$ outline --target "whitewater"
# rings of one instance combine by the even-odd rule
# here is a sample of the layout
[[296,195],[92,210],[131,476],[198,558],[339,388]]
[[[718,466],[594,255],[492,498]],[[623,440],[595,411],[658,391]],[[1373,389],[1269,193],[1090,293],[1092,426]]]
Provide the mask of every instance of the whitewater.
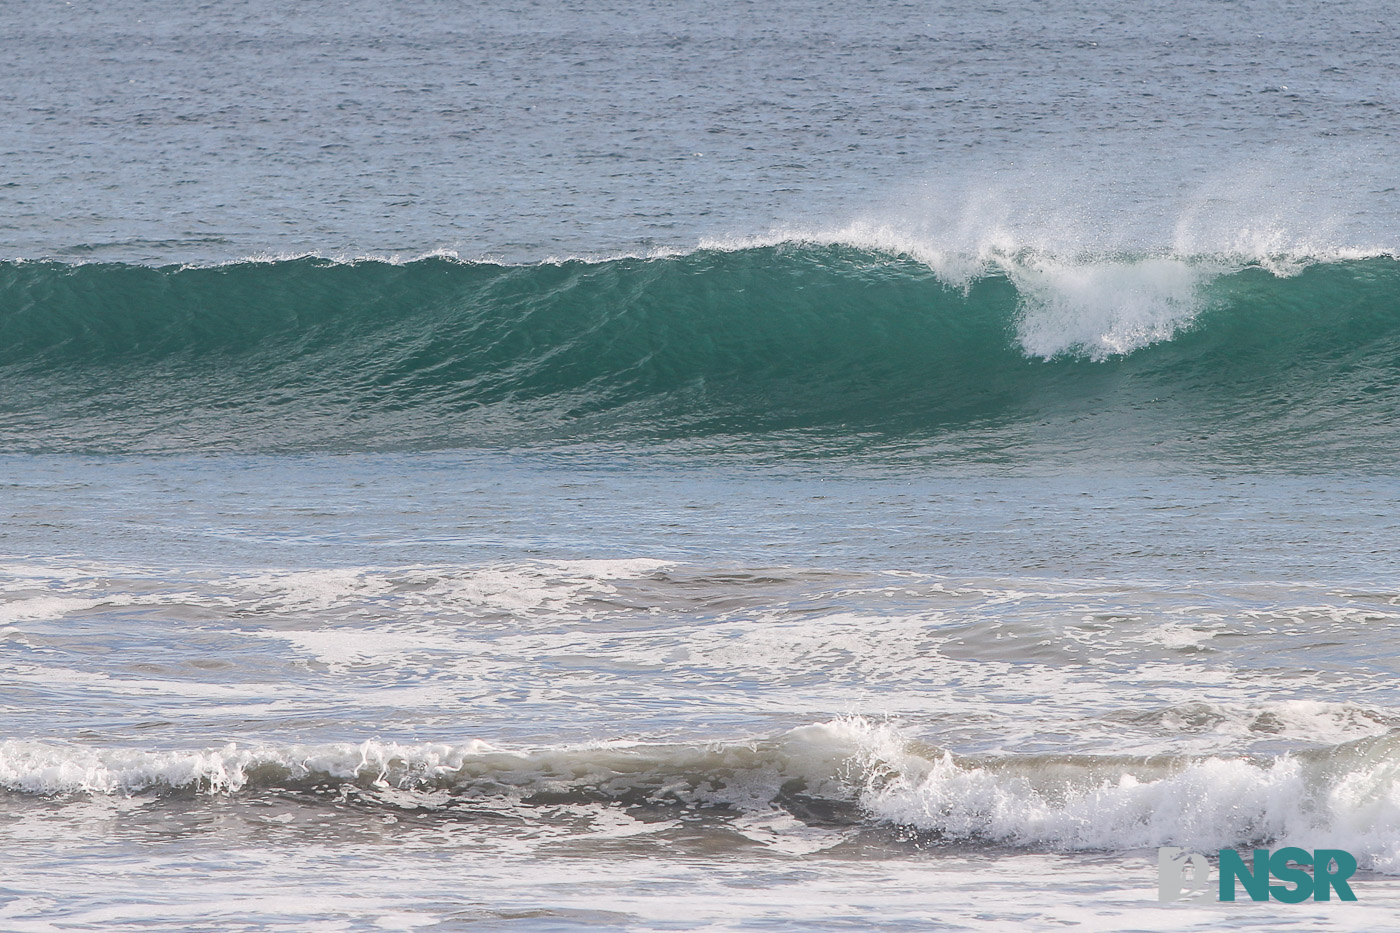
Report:
[[[1096,0],[959,9],[933,4],[717,3],[464,6],[347,2],[336,13],[257,0],[233,6],[122,3],[16,7],[0,40],[0,840],[0,930],[28,931],[737,930],[1400,930],[1400,584],[1400,190],[1394,184],[1400,37],[1385,4],[1191,1],[1160,10]],[[1339,848],[1356,858],[1355,902],[1159,901],[1158,847],[1200,852]]]

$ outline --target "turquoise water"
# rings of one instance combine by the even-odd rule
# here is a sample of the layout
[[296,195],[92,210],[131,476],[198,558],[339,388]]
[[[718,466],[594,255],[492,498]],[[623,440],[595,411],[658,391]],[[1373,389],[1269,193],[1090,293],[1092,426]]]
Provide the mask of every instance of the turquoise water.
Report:
[[[1381,4],[1191,3],[1158,11],[1101,1],[955,10],[931,4],[402,5],[290,8],[259,3],[31,5],[0,35],[0,843],[0,928],[26,930],[462,930],[1391,929],[1400,899],[1400,696],[1396,689],[1400,314],[1394,17]],[[1355,904],[1157,904],[1156,848],[1295,846],[1356,854]]]
[[1,426],[12,450],[94,453],[378,451],[688,441],[741,451],[737,456],[920,453],[935,461],[985,460],[1074,466],[1085,458],[1172,462],[1177,470],[1232,463],[1268,470],[1388,467],[1394,461],[1400,272],[1393,257],[1305,263],[1282,271],[1227,257],[1134,257],[1051,263],[1031,257],[989,265],[960,286],[912,255],[791,243],[736,251],[707,250],[676,256],[508,266],[429,258],[404,264],[307,259],[196,267],[23,263],[0,266],[7,303],[0,315]]

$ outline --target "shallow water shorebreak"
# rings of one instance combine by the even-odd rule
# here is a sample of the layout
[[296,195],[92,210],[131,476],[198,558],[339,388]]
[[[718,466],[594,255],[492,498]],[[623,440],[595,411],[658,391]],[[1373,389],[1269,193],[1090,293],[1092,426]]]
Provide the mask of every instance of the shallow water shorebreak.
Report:
[[[999,873],[1031,863],[1067,889],[1033,915],[1082,921],[1082,898],[1102,899],[1114,922],[1179,929],[1151,900],[1156,846],[1332,845],[1358,854],[1361,911],[1385,903],[1395,862],[1397,701],[1388,645],[1400,620],[1400,595],[1380,587],[1394,481],[1383,477],[1218,477],[930,476],[928,468],[833,464],[594,458],[576,453],[17,459],[48,467],[10,485],[7,541],[14,550],[87,541],[92,526],[121,529],[76,559],[8,561],[0,613],[10,663],[0,770],[2,826],[35,880],[75,859],[137,860],[154,845],[183,860],[237,852],[251,878],[303,852],[302,873],[337,849],[412,878],[423,905],[360,891],[330,912],[353,928],[405,911],[420,921],[644,926],[657,921],[647,897],[617,879],[571,894],[522,880],[603,871],[700,892],[758,871],[788,918],[826,902],[799,878],[880,870],[913,885],[893,927],[927,922],[932,907],[972,925]],[[215,926],[298,926],[305,912],[246,901],[231,891]],[[433,900],[443,857],[490,878],[497,893]],[[695,925],[742,923],[743,909],[696,894]],[[1298,523],[1332,542],[1316,555],[1297,551]],[[41,529],[18,521],[39,509],[49,516]],[[47,841],[58,827],[73,841],[57,851]],[[918,891],[917,878],[964,899]],[[878,515],[882,533],[852,534]],[[1231,920],[1211,909],[1200,928]],[[1029,915],[991,911],[1009,925]]]

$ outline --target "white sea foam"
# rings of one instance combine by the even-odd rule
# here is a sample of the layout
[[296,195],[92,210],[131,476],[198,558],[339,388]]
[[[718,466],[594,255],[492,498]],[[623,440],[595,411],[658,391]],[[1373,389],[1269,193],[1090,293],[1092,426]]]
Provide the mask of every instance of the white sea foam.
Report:
[[1018,334],[1025,353],[1039,358],[1078,353],[1098,360],[1172,338],[1209,307],[1208,283],[1250,265],[1287,277],[1313,264],[1400,255],[1393,229],[1368,217],[1358,193],[1391,184],[1376,169],[1385,159],[1343,167],[1299,152],[1262,152],[1193,177],[1192,184],[1144,196],[1158,187],[1151,176],[1136,177],[1129,166],[1084,153],[1049,154],[910,182],[858,215],[838,223],[779,227],[762,235],[712,238],[701,242],[705,249],[736,250],[783,245],[835,245],[910,258],[927,266],[948,286],[965,289],[985,275],[1005,275],[1020,292],[1022,317]]
[[92,608],[100,604],[101,600],[58,596],[31,596],[0,603],[0,624],[46,620],[60,618],[69,613]]
[[460,611],[474,609],[508,612],[557,611],[615,593],[614,582],[642,577],[669,566],[672,562],[647,558],[536,561],[475,567],[431,565],[313,569],[274,569],[252,572],[171,575],[150,569],[120,565],[78,565],[0,564],[0,624],[57,619],[71,613],[102,607],[182,603],[224,609],[236,606],[250,612],[309,613],[364,606],[394,610]]
[[436,610],[473,608],[515,612],[559,610],[583,600],[613,594],[612,581],[641,577],[671,565],[668,561],[643,558],[607,560],[546,561],[484,567],[409,566],[390,568],[365,567],[302,571],[270,571],[233,578],[233,582],[251,588],[262,597],[255,602],[257,608],[280,611],[319,611],[378,600],[391,596],[411,608],[430,606]]
[[1002,274],[1016,287],[1022,305],[1017,338],[1026,354],[1046,359],[1065,354],[1082,354],[1094,359],[1130,352],[1174,336],[1208,306],[1203,286],[1219,274],[1240,268],[1249,261],[1239,257],[1189,256],[1167,252],[1136,254],[1096,250],[1054,249],[1023,240],[1014,229],[993,223],[963,235],[934,236],[886,223],[859,222],[840,228],[813,231],[783,230],[768,237],[706,242],[708,248],[733,249],[784,244],[841,245],[872,252],[908,257],[927,266],[947,286],[965,290],[987,275]]
[[27,793],[44,794],[100,793],[105,794],[133,793],[159,787],[199,789],[215,793],[239,792],[259,769],[273,769],[279,778],[296,779],[314,775],[343,780],[382,780],[395,765],[410,769],[421,779],[460,768],[466,756],[483,754],[490,749],[484,742],[472,742],[461,745],[424,745],[407,748],[390,743],[370,742],[322,746],[242,747],[232,744],[220,748],[195,751],[145,751],[130,749],[91,749],[27,741],[0,741],[0,786]]
[[1123,850],[1172,844],[1205,850],[1267,842],[1348,849],[1373,869],[1400,872],[1400,762],[1393,738],[1382,738],[1313,754],[1270,758],[1215,756],[1195,758],[1121,759],[1080,756],[1036,756],[967,760],[945,753],[926,758],[886,742],[871,747],[871,766],[884,768],[884,780],[872,781],[860,797],[872,817],[948,837],[1067,850]]
[[690,803],[723,804],[749,809],[767,808],[783,783],[798,778],[819,795],[842,796],[844,768],[859,755],[858,734],[836,724],[795,730],[775,740],[727,744],[646,745],[616,742],[526,750],[498,749],[478,739],[459,744],[434,743],[410,745],[377,741],[309,746],[226,746],[195,751],[151,751],[76,747],[18,740],[0,741],[0,787],[31,794],[127,794],[162,788],[191,788],[213,793],[234,793],[260,783],[351,781],[387,789],[453,789],[478,795],[489,793],[518,797],[527,793],[585,791],[610,795],[642,794]]
[[780,226],[761,233],[702,238],[694,245],[553,255],[540,259],[503,261],[489,256],[466,257],[449,248],[383,253],[266,253],[215,265],[257,264],[313,259],[340,265],[368,262],[402,265],[432,259],[457,263],[519,266],[671,259],[702,251],[730,252],[786,246],[839,246],[912,259],[927,266],[946,286],[962,290],[988,275],[1004,275],[1016,288],[1020,298],[1019,341],[1024,352],[1039,359],[1078,354],[1098,361],[1168,340],[1192,324],[1210,305],[1209,284],[1218,277],[1253,265],[1279,276],[1295,275],[1311,264],[1400,255],[1400,246],[1347,230],[1330,202],[1282,198],[1267,186],[1249,194],[1265,173],[1245,171],[1161,206],[1154,218],[1129,221],[1117,210],[1069,185],[1064,174],[1049,173],[1047,183],[1033,172],[1014,179],[969,179],[967,188],[951,195],[946,189],[844,223],[810,226]]
[[895,727],[846,718],[794,730],[774,739],[725,744],[659,745],[612,743],[521,751],[496,748],[486,743],[401,745],[374,741],[352,744],[161,751],[80,748],[18,741],[0,742],[0,787],[32,794],[130,794],[161,787],[186,787],[218,794],[244,792],[261,785],[350,782],[384,792],[384,803],[417,806],[425,799],[403,791],[498,799],[527,817],[529,795],[544,793],[661,800],[696,806],[721,806],[743,814],[736,831],[784,852],[816,851],[840,841],[843,834],[819,832],[775,808],[785,790],[859,807],[873,820],[950,838],[1056,850],[1129,850],[1170,844],[1205,849],[1267,843],[1346,848],[1372,869],[1400,874],[1400,758],[1393,738],[1372,739],[1315,753],[1269,757],[1126,758],[1056,755],[967,759],[909,742]]
[[1285,700],[1255,704],[1196,702],[1136,714],[1122,713],[1111,718],[1116,722],[1127,720],[1150,721],[1179,740],[1180,736],[1207,734],[1230,742],[1253,741],[1268,737],[1323,746],[1385,735],[1400,726],[1400,717],[1381,709],[1351,704],[1322,702],[1314,700]]
[[1204,307],[1201,286],[1210,274],[1204,267],[1173,258],[1154,258],[1130,262],[1107,262],[1068,264],[1035,260],[1013,266],[1007,272],[1020,293],[1023,305],[1017,334],[1025,352],[1047,359],[1069,352],[1082,352],[1095,359],[1125,353],[1169,338],[1191,322]]
[[1393,759],[1343,768],[1317,766],[1288,756],[1265,762],[1214,757],[1188,763],[1175,763],[1144,778],[1130,764],[1114,770],[1082,762],[1031,761],[1014,768],[969,764],[945,755],[920,772],[898,774],[889,784],[864,797],[871,814],[896,823],[957,838],[978,838],[1019,845],[1045,845],[1061,849],[1130,849],[1172,844],[1207,849],[1267,842],[1345,848],[1365,856],[1371,866],[1390,872],[1400,868],[1400,791]]
[[1099,360],[1171,339],[1210,307],[1209,284],[1218,278],[1254,265],[1280,277],[1294,275],[1310,265],[1381,257],[1400,258],[1400,249],[1381,246],[1352,246],[1311,240],[1273,226],[1243,226],[1211,235],[1192,235],[1190,222],[1183,220],[1173,243],[1133,244],[1077,235],[1062,228],[1039,229],[992,212],[976,224],[969,213],[945,228],[922,221],[860,220],[840,227],[779,229],[765,235],[703,240],[701,248],[727,251],[780,246],[843,246],[873,253],[909,258],[928,267],[946,286],[965,290],[986,276],[1002,275],[1016,287],[1020,299],[1019,342],[1028,355],[1045,359],[1068,354]]

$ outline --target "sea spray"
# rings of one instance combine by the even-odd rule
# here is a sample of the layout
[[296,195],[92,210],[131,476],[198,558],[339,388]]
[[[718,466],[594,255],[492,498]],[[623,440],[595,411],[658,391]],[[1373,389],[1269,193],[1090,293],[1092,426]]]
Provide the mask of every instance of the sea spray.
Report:
[[1191,436],[1229,445],[1245,434],[1264,444],[1258,458],[1338,441],[1387,456],[1400,325],[1400,262],[1387,256],[1315,262],[1285,275],[1225,257],[1001,257],[966,282],[950,279],[915,255],[798,242],[667,256],[509,266],[429,258],[403,264],[302,259],[200,268],[0,263],[0,439],[9,451],[161,452],[175,450],[393,450],[618,440],[641,441],[802,430],[837,435],[950,439],[998,425],[1034,448],[1037,425],[1076,425],[1056,436],[1092,431],[1086,442],[1154,445]]
[[431,804],[436,810],[491,801],[517,819],[543,819],[564,802],[694,810],[725,819],[780,809],[796,817],[793,830],[813,822],[902,828],[942,842],[962,840],[1055,851],[1139,849],[1171,844],[1204,849],[1307,842],[1346,848],[1374,871],[1400,871],[1395,832],[1400,826],[1400,752],[1392,735],[1277,757],[1029,755],[969,758],[907,740],[890,725],[851,717],[794,729],[776,737],[737,742],[649,745],[625,742],[524,750],[495,747],[483,741],[413,745],[376,741],[317,746],[239,746],[183,751],[73,748],[28,741],[0,741],[0,789],[67,799],[88,794],[140,794],[194,791],[204,795],[331,794],[362,791],[361,804],[401,810]]

